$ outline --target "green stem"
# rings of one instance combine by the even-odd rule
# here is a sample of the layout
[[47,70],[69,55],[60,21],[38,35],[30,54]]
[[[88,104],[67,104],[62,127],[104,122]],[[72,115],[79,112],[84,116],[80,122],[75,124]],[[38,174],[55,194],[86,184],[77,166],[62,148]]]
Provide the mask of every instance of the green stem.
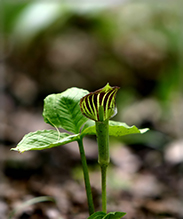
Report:
[[107,166],[103,166],[103,168],[101,165],[101,169],[102,183],[102,211],[106,213],[107,213],[107,201],[106,186],[106,178]]
[[106,121],[97,121],[96,124],[96,131],[98,146],[98,162],[101,168],[101,177],[102,183],[101,181],[102,187],[102,208],[103,212],[107,213],[107,206],[106,187],[106,174],[108,165],[110,161],[109,148],[109,120],[104,120]]
[[78,141],[79,148],[80,152],[81,161],[83,170],[84,179],[86,192],[88,204],[89,212],[90,215],[94,213],[94,207],[92,193],[91,189],[89,176],[87,164],[85,153],[83,145],[83,138],[80,138]]

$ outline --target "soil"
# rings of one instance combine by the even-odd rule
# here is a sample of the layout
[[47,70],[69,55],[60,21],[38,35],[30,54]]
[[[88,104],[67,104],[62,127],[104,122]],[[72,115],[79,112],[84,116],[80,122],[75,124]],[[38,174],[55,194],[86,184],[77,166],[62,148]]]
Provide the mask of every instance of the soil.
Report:
[[[25,133],[39,129],[51,128],[44,123],[40,112],[35,112],[31,110],[23,110],[20,108],[14,112],[10,113],[3,125],[5,126],[4,131],[4,140],[0,146],[0,214],[0,219],[5,219],[14,212],[13,218],[18,219],[74,219],[86,219],[88,215],[87,201],[84,187],[79,153],[77,144],[75,143],[42,151],[32,151],[21,154],[10,150],[15,144]],[[176,155],[176,150],[182,150],[182,141],[169,141],[163,151],[151,148],[144,144],[125,144],[120,141],[114,141],[112,138],[110,151],[111,155],[111,163],[109,167],[107,184],[108,194],[108,211],[123,211],[127,213],[124,219],[153,219],[157,218],[170,219],[179,219],[183,218],[183,210],[182,205],[183,195],[182,184],[183,186],[182,167],[182,157]],[[95,138],[86,138],[84,142],[89,168],[95,206],[97,211],[101,211],[100,171],[97,162],[97,144]],[[38,201],[38,203],[26,204],[28,200],[32,200],[43,196],[47,196],[48,200]],[[52,197],[51,202],[48,197]]]

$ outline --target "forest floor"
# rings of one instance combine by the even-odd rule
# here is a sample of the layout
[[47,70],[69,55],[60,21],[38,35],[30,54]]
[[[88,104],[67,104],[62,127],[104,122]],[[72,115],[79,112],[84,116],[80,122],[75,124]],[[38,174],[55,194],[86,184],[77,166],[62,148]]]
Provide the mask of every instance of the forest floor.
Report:
[[[16,146],[11,141],[17,142],[22,138],[21,134],[40,129],[51,128],[44,123],[41,114],[17,109],[16,113],[10,114],[11,125],[6,124],[7,135],[9,140],[0,145],[0,219],[12,218],[17,219],[86,219],[88,215],[87,203],[78,148],[77,143],[71,143],[67,145],[42,151],[31,151],[20,154],[9,149]],[[126,145],[111,138],[111,145],[110,149],[111,157],[111,163],[109,167],[107,183],[108,197],[108,211],[122,211],[127,213],[124,219],[183,219],[183,186],[182,161],[179,156],[177,158],[177,149],[180,156],[181,153],[179,145],[183,145],[183,141],[172,141],[168,143],[166,148],[163,152],[155,149],[140,145]],[[84,142],[89,168],[95,206],[96,210],[101,211],[100,171],[97,162],[97,144],[95,138],[86,138]],[[44,196],[49,196],[54,200],[28,204],[27,201]]]

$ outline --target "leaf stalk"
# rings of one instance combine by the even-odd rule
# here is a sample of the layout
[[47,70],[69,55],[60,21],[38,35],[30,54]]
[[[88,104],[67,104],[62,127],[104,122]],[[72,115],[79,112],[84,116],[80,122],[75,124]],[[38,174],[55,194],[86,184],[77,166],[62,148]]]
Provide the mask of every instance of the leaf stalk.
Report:
[[89,214],[91,215],[95,212],[94,208],[92,192],[90,182],[89,174],[87,164],[84,148],[83,143],[83,139],[82,137],[76,142],[78,142],[80,154],[82,166],[84,179],[85,184],[85,188],[87,197],[88,206],[89,210]]

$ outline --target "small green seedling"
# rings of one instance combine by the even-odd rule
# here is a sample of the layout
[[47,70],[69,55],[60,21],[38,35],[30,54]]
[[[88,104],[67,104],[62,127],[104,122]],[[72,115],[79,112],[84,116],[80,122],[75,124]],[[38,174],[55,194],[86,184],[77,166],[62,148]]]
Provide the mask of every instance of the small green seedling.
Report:
[[47,202],[55,202],[55,201],[52,197],[48,196],[41,196],[39,197],[33,198],[26,201],[22,204],[21,204],[13,209],[10,213],[8,217],[8,219],[13,219],[15,217],[16,213],[17,213],[23,210],[28,207],[38,203]]
[[[89,215],[88,219],[119,219],[127,213],[121,212],[111,212],[107,213],[106,182],[106,172],[110,161],[109,146],[109,136],[115,136],[117,137],[132,134],[144,134],[148,129],[139,129],[135,126],[129,126],[124,123],[108,120],[117,113],[115,102],[115,98],[119,87],[112,87],[108,84],[103,88],[90,93],[86,90],[78,88],[71,88],[61,93],[56,94],[52,94],[46,97],[44,101],[44,108],[43,113],[44,121],[57,129],[55,130],[41,130],[27,134],[23,138],[16,147],[11,149],[22,153],[31,150],[41,150],[63,145],[75,141],[78,143],[83,171],[85,185],[88,204]],[[87,135],[96,135],[98,144],[98,162],[101,168],[102,190],[102,211],[95,212],[87,164],[83,143],[83,138]],[[63,132],[59,132],[58,128],[64,129],[70,133]]]

